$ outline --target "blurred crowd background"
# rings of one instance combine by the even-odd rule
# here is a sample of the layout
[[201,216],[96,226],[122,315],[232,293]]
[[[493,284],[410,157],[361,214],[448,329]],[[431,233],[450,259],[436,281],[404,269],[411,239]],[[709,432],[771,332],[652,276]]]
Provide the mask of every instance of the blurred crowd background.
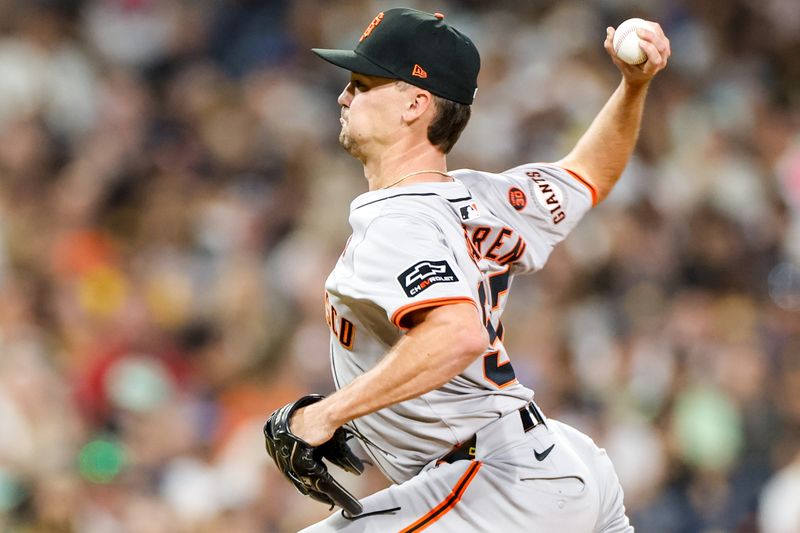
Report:
[[[322,284],[347,239],[349,200],[367,189],[359,164],[338,147],[337,96],[349,76],[312,56],[310,47],[350,47],[385,2],[358,0],[0,0],[0,532],[289,532],[328,515],[326,507],[297,494],[266,460],[260,429],[268,412],[306,392],[331,392]],[[505,319],[507,344],[519,379],[533,388],[544,413],[576,425],[608,449],[621,478],[632,523],[642,532],[799,532],[800,521],[800,11],[795,0],[404,1],[404,5],[443,13],[481,49],[483,68],[471,123],[449,159],[450,167],[500,171],[528,161],[554,161],[570,150],[621,77],[603,51],[604,29],[634,15],[660,21],[672,42],[670,65],[651,87],[639,148],[613,195],[589,214],[539,274],[517,280]],[[347,483],[360,496],[386,486],[379,474],[372,472]]]

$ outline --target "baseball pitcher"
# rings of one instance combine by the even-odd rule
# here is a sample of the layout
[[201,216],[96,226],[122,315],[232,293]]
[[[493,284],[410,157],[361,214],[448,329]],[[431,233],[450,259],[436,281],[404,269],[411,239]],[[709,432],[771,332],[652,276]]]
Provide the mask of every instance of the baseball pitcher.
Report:
[[[264,427],[268,451],[287,478],[304,494],[342,509],[304,532],[484,531],[545,532],[632,531],[624,509],[621,487],[608,457],[586,435],[543,414],[533,400],[534,392],[519,382],[503,343],[502,313],[515,275],[541,269],[550,253],[593,205],[607,196],[634,150],[649,80],[667,65],[669,42],[657,25],[638,34],[648,61],[634,67],[619,60],[612,49],[613,29],[609,28],[605,46],[624,79],[571,153],[554,164],[527,164],[496,174],[471,170],[446,171],[446,156],[466,125],[477,88],[480,55],[469,38],[445,22],[444,16],[397,7],[380,13],[367,26],[354,51],[314,49],[318,56],[351,72],[351,79],[339,97],[342,147],[362,162],[370,190],[352,201],[349,218],[353,233],[326,284],[326,319],[331,332],[330,359],[337,392],[328,397],[309,395],[274,412]],[[364,467],[348,445],[352,436],[394,485],[359,501],[329,474],[323,458],[357,475]]]

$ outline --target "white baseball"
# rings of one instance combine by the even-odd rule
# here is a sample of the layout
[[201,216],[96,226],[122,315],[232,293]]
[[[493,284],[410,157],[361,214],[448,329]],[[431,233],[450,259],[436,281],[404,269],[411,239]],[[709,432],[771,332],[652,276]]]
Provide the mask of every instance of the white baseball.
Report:
[[647,21],[640,18],[632,18],[626,20],[619,25],[615,31],[613,42],[614,51],[619,58],[626,63],[634,65],[642,63],[647,60],[647,56],[643,49],[639,46],[640,40],[636,32],[637,29],[641,28],[653,31],[650,25]]

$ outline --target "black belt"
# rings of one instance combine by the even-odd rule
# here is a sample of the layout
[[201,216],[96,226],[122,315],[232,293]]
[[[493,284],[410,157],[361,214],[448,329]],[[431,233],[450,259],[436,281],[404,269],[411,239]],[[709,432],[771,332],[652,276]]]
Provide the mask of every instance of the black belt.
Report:
[[[452,463],[461,460],[474,460],[476,453],[476,435],[473,435],[470,439],[457,446],[447,454],[437,461],[437,464],[445,462]],[[545,424],[545,418],[541,411],[535,403],[532,401],[518,410],[521,419],[524,432],[528,432],[535,427],[541,424]]]

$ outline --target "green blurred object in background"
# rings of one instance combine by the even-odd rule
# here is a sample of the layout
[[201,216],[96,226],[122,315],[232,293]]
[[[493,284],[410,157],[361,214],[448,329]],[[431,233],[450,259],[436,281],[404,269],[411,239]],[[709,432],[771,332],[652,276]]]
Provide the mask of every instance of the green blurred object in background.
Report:
[[79,453],[78,461],[80,474],[90,482],[101,484],[111,483],[121,471],[125,463],[125,455],[122,447],[118,441],[99,438],[86,444]]
[[15,507],[24,499],[26,494],[24,489],[19,483],[17,479],[7,471],[0,469],[0,511],[7,512]]
[[722,471],[727,470],[735,460],[742,444],[742,424],[740,415],[728,397],[711,387],[698,387],[688,390],[679,396],[676,403],[673,421],[676,438],[681,455],[688,464],[702,469]]

